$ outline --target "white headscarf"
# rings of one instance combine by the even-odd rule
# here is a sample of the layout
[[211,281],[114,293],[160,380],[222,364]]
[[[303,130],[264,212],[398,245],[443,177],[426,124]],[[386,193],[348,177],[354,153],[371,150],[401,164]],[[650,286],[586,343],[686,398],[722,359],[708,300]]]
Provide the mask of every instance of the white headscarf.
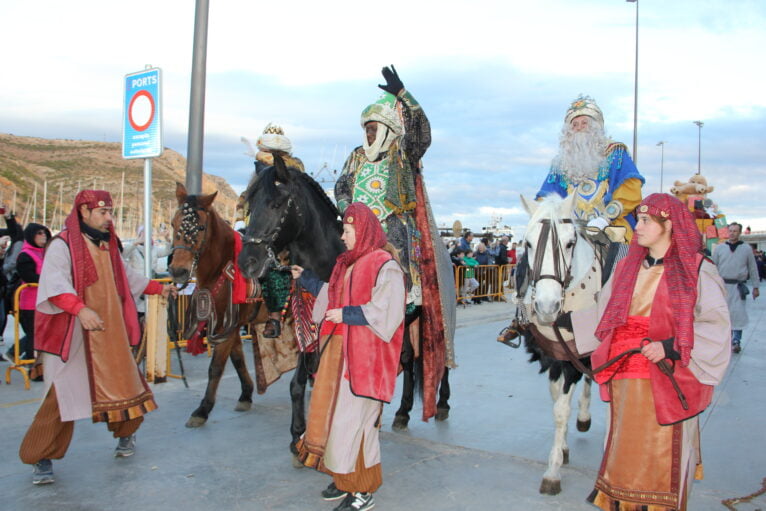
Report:
[[372,145],[369,144],[366,136],[364,137],[363,148],[366,156],[369,161],[376,161],[381,153],[388,150],[396,135],[390,128],[381,122],[371,121],[372,122],[376,122],[377,126],[376,137]]

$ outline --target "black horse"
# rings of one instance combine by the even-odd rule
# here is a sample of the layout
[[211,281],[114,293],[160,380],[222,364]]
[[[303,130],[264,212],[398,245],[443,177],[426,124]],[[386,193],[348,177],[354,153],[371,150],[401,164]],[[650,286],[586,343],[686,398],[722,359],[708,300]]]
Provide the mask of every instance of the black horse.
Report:
[[[293,264],[312,269],[324,281],[329,281],[336,258],[345,249],[341,239],[342,227],[338,219],[338,210],[316,181],[298,169],[288,168],[280,157],[275,156],[275,164],[262,170],[251,182],[245,194],[250,216],[238,264],[246,278],[263,279],[269,270],[277,265],[277,255],[286,249]],[[297,366],[290,384],[293,411],[292,416],[290,450],[297,455],[295,444],[305,430],[305,390],[306,384],[316,364],[315,353],[300,351]]]
[[[292,263],[312,270],[325,282],[329,281],[336,258],[345,249],[341,239],[342,229],[337,208],[314,179],[297,169],[287,167],[281,158],[275,157],[274,165],[263,170],[252,180],[245,195],[250,214],[250,220],[238,263],[244,275],[250,278],[262,278],[277,264],[275,256],[287,248]],[[394,429],[402,430],[406,429],[414,399],[416,383],[423,378],[406,327],[401,361],[404,372],[404,380],[402,401],[394,423]],[[309,369],[315,362],[307,354],[301,353],[296,371],[291,382],[293,413],[291,450],[295,453],[295,444],[305,430],[305,386],[309,376]],[[449,396],[448,371],[446,367],[439,391],[436,420],[445,420],[448,416],[449,406],[447,402]],[[420,307],[406,316],[407,327],[419,317]]]

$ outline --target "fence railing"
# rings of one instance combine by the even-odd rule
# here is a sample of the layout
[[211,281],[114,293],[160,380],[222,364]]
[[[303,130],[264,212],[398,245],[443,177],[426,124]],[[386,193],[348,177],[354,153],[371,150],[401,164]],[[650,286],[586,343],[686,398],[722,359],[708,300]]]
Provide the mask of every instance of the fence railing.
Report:
[[[14,355],[5,371],[5,378],[6,384],[11,384],[12,371],[18,371],[24,379],[24,388],[29,391],[30,385],[29,367],[35,363],[35,359],[23,359],[20,343],[23,336],[21,332],[19,302],[21,291],[26,288],[37,287],[38,284],[30,283],[19,286],[14,295],[13,305],[14,329]],[[181,378],[183,376],[171,373],[171,362],[170,351],[176,348],[176,344],[180,348],[186,348],[188,339],[184,339],[183,335],[186,328],[186,314],[191,296],[186,294],[179,294],[176,303],[178,323],[177,343],[170,341],[167,337],[167,365],[166,376],[174,378]],[[249,325],[246,329],[246,334],[240,337],[244,340],[253,338]],[[212,349],[205,336],[203,342],[207,349],[208,356],[211,356]],[[162,283],[171,282],[169,278],[156,279]]]
[[[175,374],[171,372],[171,351],[177,348],[185,348],[189,341],[183,337],[186,330],[186,318],[191,296],[188,294],[179,293],[176,300],[176,317],[178,320],[178,329],[176,333],[177,342],[171,341],[168,335],[167,344],[167,356],[166,377],[180,379],[184,377],[179,374]],[[244,334],[239,336],[243,340],[247,340],[252,339],[251,325],[246,325]],[[206,336],[201,339],[206,348],[208,357],[212,356],[212,348]],[[171,282],[171,278],[162,278],[158,279],[153,279],[163,283],[167,283]],[[196,284],[196,279],[191,279],[189,284]],[[150,370],[147,363],[147,377]]]
[[513,277],[515,265],[509,264],[507,265],[480,265],[475,267],[459,266],[454,267],[455,274],[456,298],[459,303],[466,303],[472,299],[486,298],[499,300],[504,299],[506,293],[512,292],[514,284]]
[[[516,264],[506,265],[482,265],[471,268],[464,266],[455,266],[455,290],[457,303],[465,303],[474,298],[504,299],[505,295],[513,291],[514,285],[513,275]],[[37,284],[32,283],[19,286],[14,295],[13,307],[14,313],[14,356],[5,373],[5,382],[10,385],[12,371],[18,371],[23,375],[25,390],[30,388],[29,366],[33,365],[36,359],[22,359],[20,344],[21,339],[19,301],[21,291],[26,288],[37,287]],[[186,294],[179,294],[176,302],[178,323],[177,342],[171,342],[168,337],[167,348],[168,352],[166,376],[174,378],[181,378],[183,376],[171,373],[171,362],[170,351],[177,347],[182,348],[186,347],[188,340],[183,338],[187,311],[191,296]],[[209,356],[211,356],[212,350],[206,336],[203,340]],[[252,334],[248,325],[246,334],[241,336],[243,340],[252,338]],[[169,278],[156,279],[162,283],[170,282]]]
[[24,386],[26,390],[30,390],[30,382],[29,371],[26,366],[30,366],[35,362],[35,358],[29,359],[22,359],[20,343],[20,311],[19,304],[21,292],[27,288],[35,288],[39,285],[35,283],[26,283],[19,286],[14,293],[13,301],[14,333],[14,343],[13,356],[10,362],[10,366],[6,368],[5,377],[6,384],[11,384],[11,379],[12,371],[17,371],[21,373],[24,379]]

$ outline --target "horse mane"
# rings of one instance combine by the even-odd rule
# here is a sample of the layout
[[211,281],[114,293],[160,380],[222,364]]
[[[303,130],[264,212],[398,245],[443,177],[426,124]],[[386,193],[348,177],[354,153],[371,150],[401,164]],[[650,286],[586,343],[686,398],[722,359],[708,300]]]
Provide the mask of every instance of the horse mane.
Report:
[[538,207],[532,216],[531,216],[529,224],[538,223],[542,220],[547,219],[551,220],[552,223],[559,222],[564,219],[559,213],[559,209],[564,200],[557,194],[551,194],[544,197],[541,201],[537,202]]
[[[267,195],[271,197],[275,196],[277,192],[277,171],[275,166],[269,166],[262,170],[250,183],[245,193],[245,199],[247,203],[251,202],[258,186],[262,186]],[[288,172],[290,173],[293,180],[297,180],[306,184],[308,189],[313,192],[328,209],[332,216],[336,218],[340,215],[337,207],[317,182],[308,174],[293,167],[288,167]]]
[[[196,212],[197,209],[202,209],[199,202],[200,195],[188,195],[185,200],[192,208],[199,221],[199,216]],[[228,225],[218,213],[218,212],[214,206],[212,202],[206,212],[214,218],[218,223],[222,222],[228,226]]]
[[332,213],[336,219],[340,214],[335,203],[330,198],[327,194],[321,187],[317,181],[307,174],[303,172],[299,172],[300,179],[302,179],[317,196],[319,196],[326,206]]
[[268,166],[255,176],[251,180],[245,193],[245,199],[247,203],[251,202],[258,186],[263,186],[268,195],[272,196],[276,195],[276,168],[273,166]]

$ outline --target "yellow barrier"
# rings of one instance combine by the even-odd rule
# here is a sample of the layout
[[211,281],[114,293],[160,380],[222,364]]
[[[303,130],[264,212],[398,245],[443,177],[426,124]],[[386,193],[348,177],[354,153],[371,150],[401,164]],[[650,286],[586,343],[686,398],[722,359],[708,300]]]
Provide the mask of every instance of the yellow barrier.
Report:
[[6,369],[5,376],[6,384],[11,384],[11,375],[13,370],[19,371],[22,375],[24,379],[24,384],[25,390],[30,390],[30,385],[29,370],[25,366],[32,365],[36,359],[21,359],[20,340],[20,322],[19,299],[22,290],[26,288],[38,287],[37,283],[27,283],[18,287],[14,295],[13,305],[14,315],[14,356],[11,361],[11,365]]
[[[515,265],[480,265],[472,268],[465,266],[454,266],[455,274],[456,298],[459,304],[467,304],[469,299],[486,298],[505,301],[506,288],[509,292],[513,287],[513,279],[512,275]],[[466,279],[466,275],[474,275]]]

